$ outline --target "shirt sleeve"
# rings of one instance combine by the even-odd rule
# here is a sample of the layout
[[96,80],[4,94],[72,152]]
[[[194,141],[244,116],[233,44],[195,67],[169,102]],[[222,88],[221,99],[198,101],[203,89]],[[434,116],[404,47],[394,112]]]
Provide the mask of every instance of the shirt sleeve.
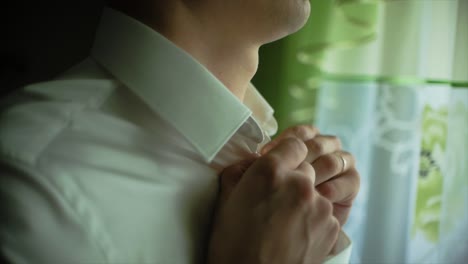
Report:
[[342,244],[344,244],[340,247],[343,249],[336,254],[331,256],[330,256],[325,260],[324,264],[347,264],[350,262],[350,258],[352,249],[352,243],[348,236],[343,232],[341,232],[341,233],[343,239]]
[[27,166],[7,164],[0,160],[0,254],[9,263],[79,263],[90,261],[104,263],[104,259],[98,250],[93,247],[93,243],[88,237],[80,224],[73,215],[72,211],[67,207],[67,203],[53,185],[49,183],[33,168]]

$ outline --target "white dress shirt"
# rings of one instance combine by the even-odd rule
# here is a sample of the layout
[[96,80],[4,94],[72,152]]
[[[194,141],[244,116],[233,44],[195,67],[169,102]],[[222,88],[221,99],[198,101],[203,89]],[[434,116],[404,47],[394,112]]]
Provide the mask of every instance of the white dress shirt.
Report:
[[[217,194],[217,176],[221,169],[242,159],[262,146],[277,129],[271,108],[253,86],[249,87],[244,102],[239,101],[225,86],[191,56],[145,25],[112,9],[105,9],[90,57],[55,80],[29,85],[0,105],[0,213],[1,217],[0,238],[1,253],[14,263],[202,263],[213,205]],[[351,246],[330,261],[347,262]]]

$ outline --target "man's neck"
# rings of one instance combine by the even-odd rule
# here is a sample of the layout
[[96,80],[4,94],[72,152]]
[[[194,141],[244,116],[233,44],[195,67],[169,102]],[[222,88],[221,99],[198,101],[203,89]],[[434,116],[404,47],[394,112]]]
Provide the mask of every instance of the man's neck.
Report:
[[184,43],[174,39],[174,42],[189,53],[202,64],[217,78],[237,97],[242,101],[243,101],[246,90],[250,82],[257,70],[258,64],[258,47],[245,47],[226,44],[217,46],[210,43],[201,41],[197,44],[187,43],[189,45],[184,45]]
[[261,44],[256,44],[248,43],[246,38],[242,38],[236,37],[236,34],[229,34],[222,28],[217,28],[215,24],[207,20],[207,16],[196,14],[186,6],[177,1],[163,1],[165,6],[153,7],[154,13],[145,12],[143,11],[133,12],[130,10],[121,10],[139,20],[149,26],[163,35],[188,53],[203,65],[231,91],[239,100],[243,101],[245,93],[250,82],[257,70],[258,64],[258,51]]
[[230,38],[222,28],[210,27],[206,24],[212,25],[209,22],[203,21],[189,13],[183,14],[185,10],[181,10],[182,14],[178,16],[174,16],[171,25],[175,25],[160,32],[180,47],[190,54],[202,64],[216,77],[238,98],[243,101],[246,89],[257,70],[258,64],[258,52],[260,45],[255,45],[247,42],[247,39],[237,38]]

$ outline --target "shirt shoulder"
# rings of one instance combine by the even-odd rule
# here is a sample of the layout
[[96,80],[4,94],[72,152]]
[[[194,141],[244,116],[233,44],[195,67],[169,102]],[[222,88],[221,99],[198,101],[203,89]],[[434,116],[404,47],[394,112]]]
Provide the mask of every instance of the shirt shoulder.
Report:
[[78,112],[84,109],[95,108],[102,104],[116,86],[116,82],[112,79],[74,78],[69,79],[60,79],[28,85],[0,102],[0,155],[15,159],[29,164],[33,164],[36,158],[58,134],[72,122],[74,115]]

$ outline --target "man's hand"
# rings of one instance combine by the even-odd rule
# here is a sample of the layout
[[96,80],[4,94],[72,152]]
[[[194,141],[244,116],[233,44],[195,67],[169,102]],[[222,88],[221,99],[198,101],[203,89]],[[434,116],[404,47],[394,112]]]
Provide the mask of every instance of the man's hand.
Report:
[[334,136],[320,135],[317,128],[303,125],[292,127],[286,130],[274,140],[269,143],[262,149],[261,154],[267,153],[275,146],[285,138],[293,137],[302,140],[306,144],[308,151],[306,161],[312,164],[316,174],[315,187],[326,198],[333,203],[333,213],[342,226],[346,221],[350,212],[351,206],[359,190],[360,182],[360,178],[355,166],[355,162],[354,158],[350,153],[343,151],[340,140]]
[[339,222],[333,215],[332,204],[315,190],[315,171],[307,160],[309,150],[302,140],[295,138],[288,138],[279,142],[264,155],[257,159],[248,161],[226,168],[221,175],[221,191],[214,220],[208,253],[208,262],[212,264],[245,263],[289,263],[293,264],[306,263],[321,263],[331,251],[336,242],[340,228]]

